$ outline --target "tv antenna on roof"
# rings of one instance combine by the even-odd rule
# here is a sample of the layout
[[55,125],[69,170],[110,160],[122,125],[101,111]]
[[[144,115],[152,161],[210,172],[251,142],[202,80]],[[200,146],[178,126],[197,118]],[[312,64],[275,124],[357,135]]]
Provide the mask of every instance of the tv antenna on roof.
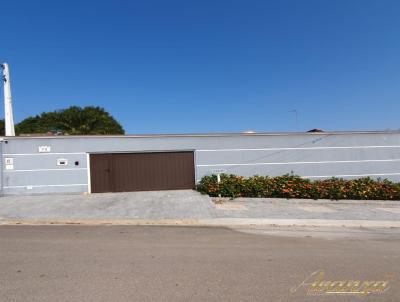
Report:
[[12,101],[10,83],[9,68],[7,63],[3,63],[2,62],[1,67],[3,70],[3,75],[2,79],[3,79],[4,97],[4,101],[5,123],[5,135],[8,136],[15,136],[14,120],[13,118]]

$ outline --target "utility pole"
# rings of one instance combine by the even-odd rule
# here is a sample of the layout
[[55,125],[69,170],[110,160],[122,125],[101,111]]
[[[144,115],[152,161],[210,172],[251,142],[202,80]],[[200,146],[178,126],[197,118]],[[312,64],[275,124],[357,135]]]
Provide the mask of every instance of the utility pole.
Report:
[[10,83],[9,68],[7,63],[2,63],[1,66],[3,70],[3,74],[4,96],[4,101],[5,123],[5,135],[8,136],[15,136],[14,120],[13,118],[12,101]]

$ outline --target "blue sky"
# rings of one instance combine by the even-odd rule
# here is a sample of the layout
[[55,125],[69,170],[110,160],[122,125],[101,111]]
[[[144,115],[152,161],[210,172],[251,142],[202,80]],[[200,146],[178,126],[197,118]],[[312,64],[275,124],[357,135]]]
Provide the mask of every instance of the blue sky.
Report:
[[[99,105],[111,112],[123,125],[127,133],[170,133],[258,131],[300,131],[316,128],[327,130],[355,130],[400,129],[400,2],[381,0],[348,0],[258,1],[212,0],[190,1],[186,0],[106,1],[15,1],[1,2],[1,27],[0,60],[9,62],[10,66],[15,119],[19,121],[28,116],[73,105]],[[294,108],[299,112],[298,125],[295,121]]]

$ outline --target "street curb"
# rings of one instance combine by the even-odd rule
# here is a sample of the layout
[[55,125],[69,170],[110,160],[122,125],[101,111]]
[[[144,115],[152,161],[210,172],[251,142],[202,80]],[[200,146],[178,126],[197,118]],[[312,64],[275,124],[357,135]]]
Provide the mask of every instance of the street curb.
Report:
[[215,219],[169,219],[151,220],[141,219],[119,220],[29,220],[6,220],[0,221],[0,226],[13,225],[125,225],[148,226],[199,226],[222,227],[234,227],[239,226],[243,227],[262,226],[269,227],[267,226],[304,227],[340,227],[357,228],[361,227],[370,228],[400,228],[400,221],[388,221],[366,220],[340,220],[318,219],[273,219],[241,218],[217,218]]

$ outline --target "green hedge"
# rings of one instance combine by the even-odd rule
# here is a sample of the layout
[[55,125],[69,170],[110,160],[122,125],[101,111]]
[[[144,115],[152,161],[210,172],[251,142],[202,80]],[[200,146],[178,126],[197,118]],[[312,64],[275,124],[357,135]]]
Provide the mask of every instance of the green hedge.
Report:
[[395,183],[388,180],[375,180],[369,177],[349,180],[338,178],[333,178],[313,181],[294,175],[286,175],[275,177],[254,176],[247,178],[230,174],[221,174],[221,180],[219,184],[216,175],[207,176],[203,177],[197,186],[197,190],[202,193],[215,197],[219,196],[232,198],[241,197],[289,198],[324,199],[330,199],[334,200],[343,199],[368,200],[400,200],[400,183]]

